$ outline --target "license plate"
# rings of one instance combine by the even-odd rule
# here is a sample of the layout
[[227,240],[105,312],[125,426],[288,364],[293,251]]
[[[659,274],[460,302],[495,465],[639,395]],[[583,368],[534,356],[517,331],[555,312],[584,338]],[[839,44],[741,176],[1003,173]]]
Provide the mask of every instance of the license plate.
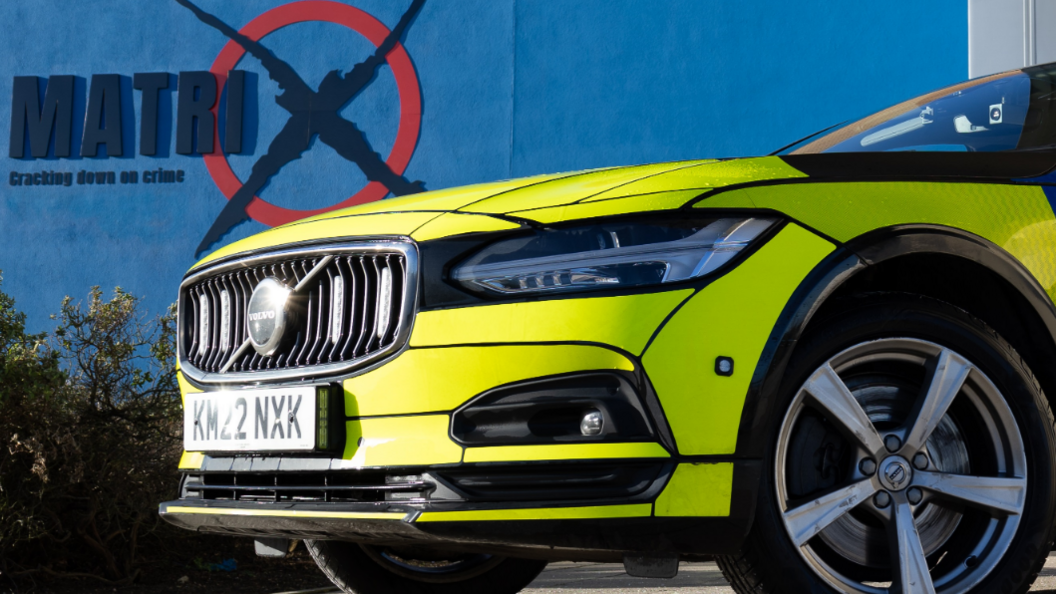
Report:
[[184,405],[184,448],[188,451],[206,452],[217,451],[299,451],[315,449],[317,426],[317,395],[316,386],[186,394]]

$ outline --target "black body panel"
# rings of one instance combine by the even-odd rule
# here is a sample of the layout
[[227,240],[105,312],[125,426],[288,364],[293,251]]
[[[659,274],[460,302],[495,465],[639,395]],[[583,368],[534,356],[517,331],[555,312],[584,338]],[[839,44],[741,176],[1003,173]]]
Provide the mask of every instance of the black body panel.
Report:
[[809,176],[808,180],[797,180],[813,182],[832,180],[861,181],[923,179],[937,178],[947,181],[951,178],[975,181],[986,180],[1008,180],[1041,176],[1056,167],[1056,152],[1041,151],[1033,152],[912,152],[836,153],[790,155],[780,156],[786,163]]

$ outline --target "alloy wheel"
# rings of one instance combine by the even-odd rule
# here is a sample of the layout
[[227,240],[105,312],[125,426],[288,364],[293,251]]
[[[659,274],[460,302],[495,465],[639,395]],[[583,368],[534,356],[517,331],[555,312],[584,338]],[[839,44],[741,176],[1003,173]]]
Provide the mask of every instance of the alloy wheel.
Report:
[[898,337],[861,343],[837,354],[814,371],[795,396],[779,430],[775,463],[775,485],[785,532],[813,572],[839,591],[870,593],[965,592],[991,572],[1009,548],[1024,510],[1028,485],[1026,454],[1019,428],[1000,390],[978,367],[957,352],[932,342]]

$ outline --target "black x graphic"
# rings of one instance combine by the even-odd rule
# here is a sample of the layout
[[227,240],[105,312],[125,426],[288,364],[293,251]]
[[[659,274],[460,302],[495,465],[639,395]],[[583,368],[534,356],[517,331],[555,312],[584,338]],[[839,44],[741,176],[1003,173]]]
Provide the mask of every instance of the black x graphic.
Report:
[[314,137],[333,148],[343,157],[357,164],[368,180],[380,182],[395,195],[399,196],[423,191],[422,181],[411,182],[392,171],[378,153],[373,150],[362,133],[354,123],[342,117],[339,112],[370,83],[425,1],[414,0],[397,25],[370,57],[355,66],[343,77],[338,70],[329,71],[320,84],[318,91],[312,90],[288,63],[280,59],[259,42],[252,40],[187,0],[175,1],[188,8],[204,23],[220,31],[258,59],[284,92],[276,97],[276,103],[291,113],[291,117],[269,145],[268,152],[255,163],[249,178],[226,204],[196,250],[199,256],[233,227],[248,218],[246,207],[261,188],[288,163],[301,157],[310,147]]

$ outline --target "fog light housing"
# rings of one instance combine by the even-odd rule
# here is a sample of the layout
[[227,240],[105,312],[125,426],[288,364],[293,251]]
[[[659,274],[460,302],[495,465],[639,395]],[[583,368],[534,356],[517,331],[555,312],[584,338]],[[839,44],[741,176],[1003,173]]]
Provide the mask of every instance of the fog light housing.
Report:
[[580,425],[580,431],[583,436],[596,436],[602,433],[604,426],[604,416],[600,411],[592,410],[583,415]]
[[634,378],[611,372],[587,372],[570,376],[544,378],[502,387],[481,394],[455,411],[452,417],[451,436],[457,443],[467,446],[537,444],[612,441],[642,441],[655,439],[652,421],[634,385]]

